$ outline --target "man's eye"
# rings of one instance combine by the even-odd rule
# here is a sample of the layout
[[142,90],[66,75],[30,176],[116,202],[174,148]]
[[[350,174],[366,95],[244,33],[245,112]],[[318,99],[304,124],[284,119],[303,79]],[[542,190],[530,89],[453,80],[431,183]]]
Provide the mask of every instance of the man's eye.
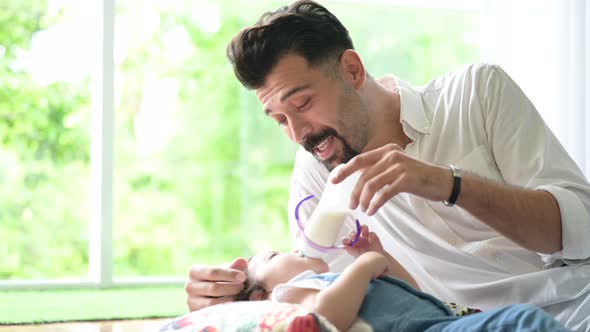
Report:
[[298,109],[302,109],[306,107],[309,103],[311,99],[312,98],[307,98],[309,99],[306,99],[304,103],[302,105],[295,107]]
[[268,261],[269,260],[270,260],[279,254],[277,252],[273,252],[269,257]]

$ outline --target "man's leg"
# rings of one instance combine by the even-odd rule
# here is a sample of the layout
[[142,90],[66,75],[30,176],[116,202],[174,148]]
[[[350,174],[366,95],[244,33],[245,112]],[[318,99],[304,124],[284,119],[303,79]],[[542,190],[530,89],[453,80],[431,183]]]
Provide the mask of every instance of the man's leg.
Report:
[[428,332],[505,332],[513,332],[517,331],[526,332],[563,332],[570,331],[541,309],[531,305],[520,304],[483,312],[466,316],[455,320],[442,322],[433,326],[426,331]]

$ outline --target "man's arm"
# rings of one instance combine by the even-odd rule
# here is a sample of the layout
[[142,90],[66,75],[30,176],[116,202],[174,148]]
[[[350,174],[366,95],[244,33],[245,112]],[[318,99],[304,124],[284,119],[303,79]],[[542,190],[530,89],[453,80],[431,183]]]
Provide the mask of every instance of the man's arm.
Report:
[[[561,219],[558,205],[554,197],[545,191],[519,188],[485,179],[463,172],[461,188],[456,204],[460,206],[491,227],[525,248],[538,252],[550,254],[562,250],[561,227]],[[365,170],[352,193],[351,208],[356,208],[360,203],[361,209],[369,215],[374,214],[387,200],[401,192],[408,192],[432,201],[444,201],[449,198],[453,185],[453,177],[449,168],[418,160],[408,155],[396,144],[389,144],[380,148],[358,155],[350,161],[333,180],[338,182],[359,168]]]
[[461,190],[456,204],[460,206],[485,223],[518,244],[526,248],[540,253],[551,254],[562,250],[562,238],[561,217],[558,203],[552,195],[545,191],[515,187],[488,180],[475,175],[463,172]]

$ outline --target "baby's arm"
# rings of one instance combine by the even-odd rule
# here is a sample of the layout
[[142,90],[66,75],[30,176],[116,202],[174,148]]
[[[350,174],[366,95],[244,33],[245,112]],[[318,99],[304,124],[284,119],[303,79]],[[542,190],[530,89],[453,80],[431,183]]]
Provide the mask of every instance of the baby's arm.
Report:
[[329,287],[319,292],[316,298],[314,310],[325,317],[336,326],[339,330],[344,331],[348,329],[357,317],[368,287],[370,281],[375,278],[383,274],[387,268],[387,259],[381,254],[374,252],[369,252],[360,256],[348,267],[344,271]]
[[[382,254],[387,259],[388,267],[385,274],[402,280],[418,290],[420,290],[420,288],[415,280],[407,270],[394,258],[387,252],[383,248],[379,238],[374,232],[369,232],[368,227],[364,224],[361,228],[361,234],[357,243],[352,246],[346,248],[347,252],[354,257],[358,257],[364,253],[369,252],[377,252]],[[343,240],[343,244],[349,244],[351,241],[352,236]]]
[[300,304],[323,316],[341,331],[345,331],[350,327],[357,317],[370,281],[375,278],[383,274],[387,268],[388,263],[386,257],[376,252],[368,252],[360,256],[350,265],[343,272],[331,285],[320,291],[313,289],[303,289],[299,288],[291,289],[281,295],[281,301]]

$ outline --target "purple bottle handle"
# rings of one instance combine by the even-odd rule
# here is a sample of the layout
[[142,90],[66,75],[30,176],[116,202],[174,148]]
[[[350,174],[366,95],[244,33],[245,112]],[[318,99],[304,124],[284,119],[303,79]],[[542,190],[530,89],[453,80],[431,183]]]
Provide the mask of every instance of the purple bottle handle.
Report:
[[296,205],[295,212],[295,218],[297,222],[299,228],[301,232],[301,235],[305,243],[316,250],[322,252],[326,252],[334,250],[343,249],[347,246],[352,246],[357,243],[360,237],[361,232],[361,228],[360,223],[357,218],[355,221],[357,231],[355,237],[351,243],[347,245],[343,245],[327,247],[319,245],[314,242],[305,236],[304,232],[304,228],[300,220],[299,215],[299,209],[302,203],[316,196],[312,194],[304,198]]

